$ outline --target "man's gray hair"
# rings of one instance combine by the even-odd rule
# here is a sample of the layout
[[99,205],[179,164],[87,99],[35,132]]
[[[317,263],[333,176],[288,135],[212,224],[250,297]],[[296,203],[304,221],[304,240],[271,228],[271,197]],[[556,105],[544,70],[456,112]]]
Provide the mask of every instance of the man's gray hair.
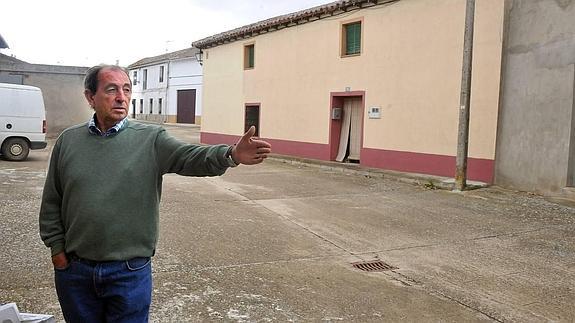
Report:
[[[84,88],[94,94],[96,93],[98,86],[98,78],[99,72],[103,69],[122,70],[128,77],[130,79],[128,71],[124,68],[120,66],[116,65],[112,65],[100,64],[102,65],[97,65],[90,68],[87,72],[84,81]],[[131,85],[131,80],[130,83]]]

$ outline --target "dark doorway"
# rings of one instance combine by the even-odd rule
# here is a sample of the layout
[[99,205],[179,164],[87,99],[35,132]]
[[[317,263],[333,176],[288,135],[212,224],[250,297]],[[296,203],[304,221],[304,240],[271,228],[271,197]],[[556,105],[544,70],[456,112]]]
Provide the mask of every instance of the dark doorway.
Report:
[[362,97],[343,97],[343,113],[340,131],[340,136],[338,152],[335,161],[344,162],[359,163],[362,143],[362,124],[363,120],[362,111]]
[[255,136],[259,136],[259,110],[260,106],[258,105],[246,105],[245,114],[245,123],[244,132],[248,132],[247,131],[251,126],[255,126],[256,128]]
[[177,90],[177,123],[182,123],[195,124],[196,95],[196,89],[192,89],[190,90]]
[[329,142],[330,156],[330,160],[344,162],[353,162],[360,163],[360,155],[363,149],[363,111],[365,108],[365,91],[348,91],[344,92],[331,92],[330,104],[327,111],[331,120],[330,125],[330,137]]

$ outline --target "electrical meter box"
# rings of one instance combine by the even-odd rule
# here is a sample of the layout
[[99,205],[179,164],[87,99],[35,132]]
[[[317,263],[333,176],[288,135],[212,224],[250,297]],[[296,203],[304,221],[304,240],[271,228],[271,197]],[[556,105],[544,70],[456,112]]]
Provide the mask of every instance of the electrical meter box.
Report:
[[379,107],[369,107],[368,110],[368,117],[371,119],[380,119],[381,117],[381,108]]
[[331,119],[334,120],[341,120],[342,116],[342,108],[334,107],[333,109],[332,107],[332,112]]

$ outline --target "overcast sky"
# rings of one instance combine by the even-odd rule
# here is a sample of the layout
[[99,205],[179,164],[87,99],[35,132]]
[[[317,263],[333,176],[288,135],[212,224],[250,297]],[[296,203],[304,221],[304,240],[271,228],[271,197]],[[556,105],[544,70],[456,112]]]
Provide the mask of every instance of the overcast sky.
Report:
[[117,63],[126,66],[142,58],[161,54],[189,47],[193,41],[238,27],[276,16],[328,3],[335,0],[165,0],[99,0],[93,1],[71,0],[8,0],[1,3],[0,33],[10,47],[0,52],[31,63],[82,66],[90,66],[102,63]]

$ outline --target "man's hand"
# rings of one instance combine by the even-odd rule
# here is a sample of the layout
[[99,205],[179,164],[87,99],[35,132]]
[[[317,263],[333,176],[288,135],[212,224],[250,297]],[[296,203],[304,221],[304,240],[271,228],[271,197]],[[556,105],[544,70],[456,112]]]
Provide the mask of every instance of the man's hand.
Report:
[[269,153],[271,153],[271,146],[268,142],[261,140],[254,139],[253,136],[256,130],[254,125],[250,127],[250,128],[242,137],[233,148],[231,154],[233,159],[236,163],[241,164],[251,165],[261,163],[266,157],[267,159]]
[[64,251],[53,256],[52,257],[52,261],[54,268],[59,269],[63,269],[67,267],[68,265],[68,260],[66,255]]

